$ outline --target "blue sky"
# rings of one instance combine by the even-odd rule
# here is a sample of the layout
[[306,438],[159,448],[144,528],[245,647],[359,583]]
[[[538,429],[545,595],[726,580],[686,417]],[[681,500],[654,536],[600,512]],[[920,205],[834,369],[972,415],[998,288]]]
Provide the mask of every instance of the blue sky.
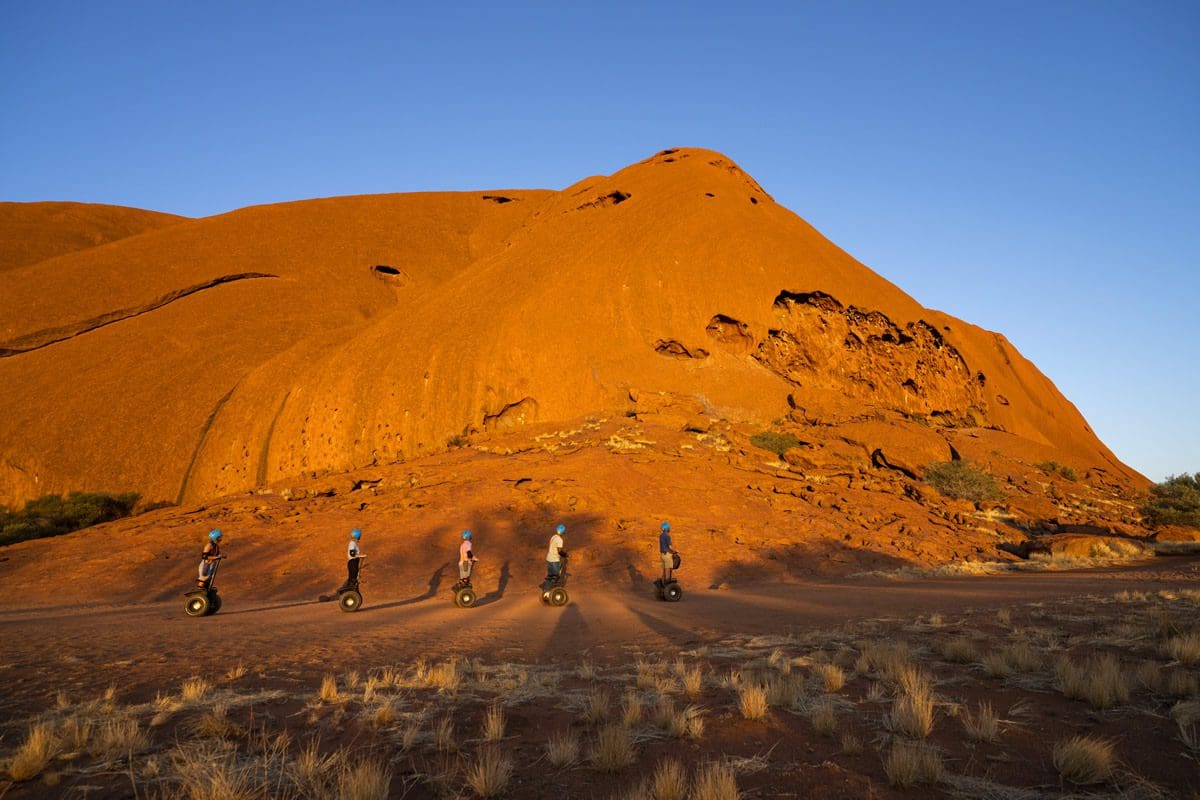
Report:
[[107,202],[199,216],[264,202],[371,192],[565,186],[589,174],[611,172],[668,146],[717,148],[737,161],[782,203],[925,304],[1005,334],[1062,389],[1121,458],[1153,479],[1200,470],[1200,313],[1200,4],[1195,2],[631,3],[24,3],[0,0],[0,199]]

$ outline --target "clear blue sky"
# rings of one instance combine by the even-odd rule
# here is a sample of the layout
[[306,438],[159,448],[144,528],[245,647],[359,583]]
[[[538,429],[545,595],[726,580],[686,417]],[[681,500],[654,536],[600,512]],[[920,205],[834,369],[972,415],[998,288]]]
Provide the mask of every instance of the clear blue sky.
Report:
[[668,146],[693,145],[721,150],[736,160],[782,203],[923,303],[1005,334],[1063,389],[1120,457],[1152,478],[1200,470],[1200,2],[1184,2],[571,3],[23,2],[0,0],[0,200],[90,200],[200,216],[264,202],[367,192],[563,186],[589,174],[610,172]]

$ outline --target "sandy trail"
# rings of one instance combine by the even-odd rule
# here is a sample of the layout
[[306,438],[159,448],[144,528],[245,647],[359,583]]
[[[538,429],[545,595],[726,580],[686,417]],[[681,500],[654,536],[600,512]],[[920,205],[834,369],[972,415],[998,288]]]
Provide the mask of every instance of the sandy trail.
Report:
[[244,587],[225,589],[223,610],[211,618],[191,619],[182,614],[182,600],[131,606],[99,606],[0,611],[0,670],[5,680],[5,698],[0,703],[0,720],[42,709],[60,688],[80,698],[114,685],[126,701],[141,701],[193,674],[218,676],[240,662],[269,681],[317,684],[322,674],[456,656],[477,657],[489,662],[574,663],[585,657],[601,665],[630,660],[639,652],[668,655],[733,635],[786,635],[873,619],[911,620],[920,614],[994,608],[1134,590],[1149,591],[1200,585],[1200,559],[1165,559],[1144,565],[1106,571],[1010,574],[984,577],[900,581],[882,579],[773,585],[726,590],[689,589],[679,604],[655,601],[648,581],[626,589],[571,583],[571,603],[562,609],[541,606],[536,588],[481,579],[478,606],[465,610],[453,606],[447,582],[436,579],[406,596],[364,584],[365,606],[356,614],[341,613],[335,604],[304,600],[263,604],[247,599]]

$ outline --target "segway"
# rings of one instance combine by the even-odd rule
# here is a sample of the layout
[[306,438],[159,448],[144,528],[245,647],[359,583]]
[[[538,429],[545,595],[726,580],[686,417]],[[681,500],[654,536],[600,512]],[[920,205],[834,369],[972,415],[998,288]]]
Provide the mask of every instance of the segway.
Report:
[[[469,576],[459,581],[454,587],[454,604],[460,608],[470,608],[476,603],[477,596],[471,583],[471,577]],[[472,562],[471,575],[474,571],[474,562]]]
[[205,581],[205,585],[185,593],[185,613],[190,617],[199,617],[217,613],[221,606],[221,599],[215,586],[215,579],[219,564],[223,557],[218,555],[213,561],[212,569]]
[[[319,598],[321,602],[327,602],[336,599],[340,608],[344,612],[354,612],[360,609],[363,599],[359,586],[357,574],[353,580],[348,579],[342,586],[337,589],[335,595],[323,595]],[[363,568],[366,555],[353,557],[360,562],[359,569]]]
[[[670,602],[677,602],[682,598],[683,592],[677,581],[672,577],[665,581],[661,578],[655,580],[656,594],[657,598],[661,601]],[[677,553],[672,553],[672,570],[678,569],[681,564],[681,556]]]
[[568,556],[566,552],[560,550],[561,566],[558,575],[546,578],[541,585],[541,601],[543,605],[564,607],[570,599],[566,589]]

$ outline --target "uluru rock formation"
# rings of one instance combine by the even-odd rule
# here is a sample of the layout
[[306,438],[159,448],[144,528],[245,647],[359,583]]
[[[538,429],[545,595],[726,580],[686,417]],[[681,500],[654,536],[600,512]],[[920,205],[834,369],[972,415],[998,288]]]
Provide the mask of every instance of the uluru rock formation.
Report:
[[453,437],[603,413],[650,411],[674,424],[692,416],[760,423],[786,418],[798,426],[842,426],[878,465],[910,472],[954,454],[943,431],[982,430],[996,448],[1031,446],[1081,470],[1097,470],[1120,485],[1144,482],[1110,453],[1067,399],[1002,337],[922,305],[845,253],[773,198],[726,156],[702,149],[672,149],[608,176],[588,178],[561,191],[494,191],[342,197],[254,207],[196,220],[87,206],[88,221],[56,205],[1,208],[6,232],[26,223],[34,233],[6,244],[0,342],[0,504],[72,489],[139,492],[146,501],[196,501],[314,474],[345,471],[441,451]]

